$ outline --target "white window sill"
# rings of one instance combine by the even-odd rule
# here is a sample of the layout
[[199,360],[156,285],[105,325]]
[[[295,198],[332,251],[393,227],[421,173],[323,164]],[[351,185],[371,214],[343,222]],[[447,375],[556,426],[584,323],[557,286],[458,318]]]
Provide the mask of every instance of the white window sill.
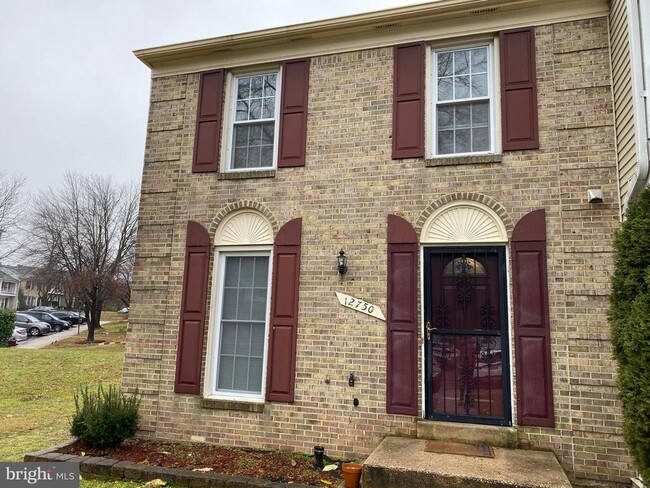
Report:
[[276,175],[276,169],[269,169],[267,170],[257,170],[243,171],[220,173],[217,174],[217,179],[222,180],[235,180],[242,179],[265,178],[274,178]]
[[223,410],[240,411],[256,413],[263,413],[264,411],[265,403],[255,402],[240,400],[231,400],[207,398],[202,398],[200,404],[201,408]]
[[482,155],[472,155],[458,156],[438,157],[425,159],[425,166],[428,167],[449,166],[458,165],[477,164],[496,163],[502,163],[502,154],[484,154]]

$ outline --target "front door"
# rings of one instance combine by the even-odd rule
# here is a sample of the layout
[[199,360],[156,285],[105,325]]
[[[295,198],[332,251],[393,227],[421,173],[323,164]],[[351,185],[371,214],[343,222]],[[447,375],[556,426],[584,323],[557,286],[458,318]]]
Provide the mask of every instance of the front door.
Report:
[[511,425],[508,339],[507,326],[505,252],[503,247],[424,248],[424,304],[426,417],[430,419],[502,425]]

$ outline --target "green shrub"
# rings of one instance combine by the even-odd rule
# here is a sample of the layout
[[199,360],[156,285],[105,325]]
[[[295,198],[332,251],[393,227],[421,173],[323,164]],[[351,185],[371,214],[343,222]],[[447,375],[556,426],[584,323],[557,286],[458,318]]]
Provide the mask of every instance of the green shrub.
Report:
[[138,411],[140,402],[138,391],[132,396],[125,395],[118,386],[109,385],[107,390],[100,384],[95,392],[90,390],[87,385],[77,388],[74,394],[76,412],[71,421],[71,434],[79,438],[81,442],[91,447],[102,448],[117,446],[127,439],[134,437],[138,429],[139,423]]
[[614,355],[618,363],[618,387],[624,415],[624,436],[638,470],[645,479],[650,479],[650,189],[646,188],[628,208],[625,221],[615,237],[615,266],[612,278],[612,294],[610,298],[609,318],[612,334],[612,340]]
[[0,347],[6,347],[7,341],[11,337],[13,333],[14,324],[15,318],[15,311],[11,310],[0,309]]

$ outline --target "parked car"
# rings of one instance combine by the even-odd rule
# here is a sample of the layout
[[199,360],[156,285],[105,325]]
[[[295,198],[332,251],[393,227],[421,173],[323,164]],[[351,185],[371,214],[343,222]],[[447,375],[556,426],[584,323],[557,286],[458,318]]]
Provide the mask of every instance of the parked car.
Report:
[[37,311],[52,312],[56,310],[54,307],[48,306],[39,306],[31,308],[30,311]]
[[121,309],[116,313],[121,314],[128,314],[129,312],[129,307],[125,307]]
[[20,342],[27,340],[28,336],[27,331],[24,327],[14,326],[12,337],[17,343]]
[[23,313],[29,315],[30,315],[42,322],[45,322],[49,324],[51,329],[55,332],[59,332],[62,330],[68,330],[70,327],[70,323],[67,322],[56,317],[49,313],[40,311],[29,310]]
[[26,329],[29,336],[35,336],[49,334],[51,331],[49,324],[40,321],[34,317],[25,313],[16,313],[16,317],[14,322],[14,326],[22,327]]
[[57,311],[50,314],[56,317],[67,322],[71,325],[78,325],[79,323],[83,323],[87,322],[86,317],[75,312],[67,311]]

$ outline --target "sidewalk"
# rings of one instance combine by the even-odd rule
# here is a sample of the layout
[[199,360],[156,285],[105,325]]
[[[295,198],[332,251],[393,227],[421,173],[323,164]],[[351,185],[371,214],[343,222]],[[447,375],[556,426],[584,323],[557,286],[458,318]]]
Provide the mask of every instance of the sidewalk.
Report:
[[[56,333],[51,333],[45,336],[31,337],[26,341],[20,343],[15,347],[22,349],[38,349],[43,348],[57,341],[78,335],[79,333],[79,337],[85,339],[87,332],[87,324],[82,324],[78,332],[77,325],[72,326],[69,330]],[[100,324],[103,325],[111,321],[101,321]]]

